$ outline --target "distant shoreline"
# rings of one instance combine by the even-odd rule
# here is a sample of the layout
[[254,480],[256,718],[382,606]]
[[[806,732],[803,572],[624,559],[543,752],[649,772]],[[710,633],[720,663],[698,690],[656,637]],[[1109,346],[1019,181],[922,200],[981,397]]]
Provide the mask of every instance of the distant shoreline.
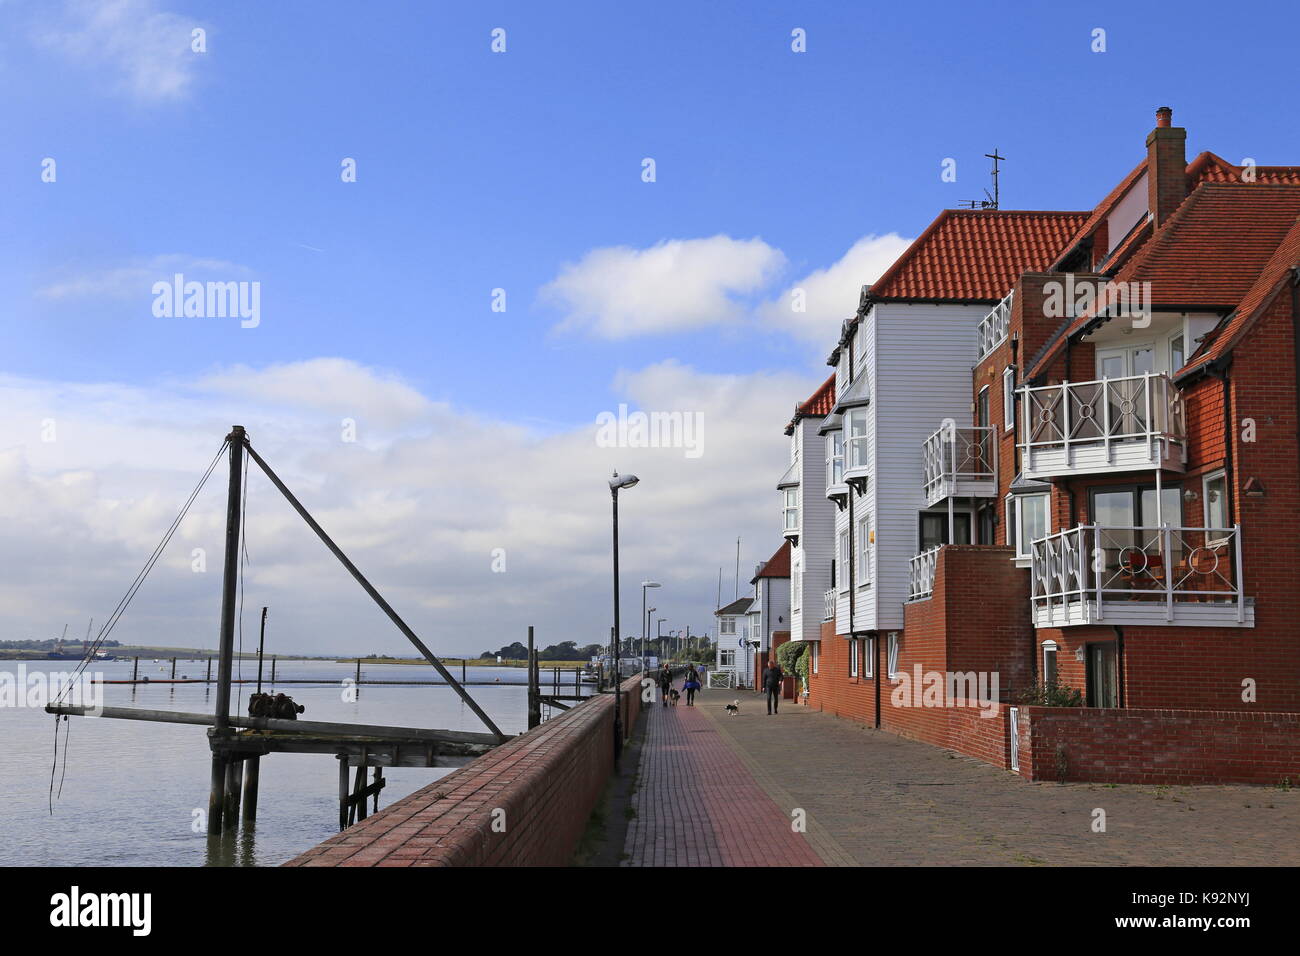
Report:
[[[141,659],[204,661],[210,657],[216,659],[218,651],[189,648],[172,648],[132,646],[126,647],[102,648],[105,652],[120,661],[129,661],[137,657]],[[80,657],[49,658],[47,650],[0,648],[0,661],[18,661],[72,664],[79,663]],[[474,658],[444,657],[439,659],[444,665],[488,667],[522,668],[526,666],[524,659],[499,661],[494,658]],[[287,655],[266,655],[267,660],[274,656],[277,661],[313,661],[356,665],[358,657]],[[425,658],[360,657],[361,665],[391,664],[414,665],[429,665]],[[539,661],[539,667],[543,669],[557,667],[570,669],[590,666],[587,661]],[[245,652],[235,655],[235,659],[257,661],[256,653]],[[68,654],[77,654],[79,649],[77,644]]]

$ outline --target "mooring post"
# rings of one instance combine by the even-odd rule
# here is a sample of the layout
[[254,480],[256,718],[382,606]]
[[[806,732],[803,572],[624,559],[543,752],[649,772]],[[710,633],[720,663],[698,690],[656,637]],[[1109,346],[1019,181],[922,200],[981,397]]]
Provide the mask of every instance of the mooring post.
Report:
[[139,658],[138,656],[133,659],[133,665],[132,682],[136,681],[138,678],[138,672]]
[[171,679],[174,681],[176,678],[176,668],[177,660],[174,656],[171,660]]
[[207,664],[206,671],[205,682],[210,683],[211,681],[211,673],[212,657],[209,655],[207,658]]
[[233,756],[227,764],[225,803],[223,810],[223,830],[234,830],[237,826],[239,819],[240,800],[243,780],[243,760]]
[[348,823],[349,788],[348,773],[348,759],[346,754],[338,754],[339,766],[339,831],[346,830]]
[[463,685],[467,682],[466,673],[466,661],[462,658],[461,664],[462,676],[461,680]]
[[246,828],[250,826],[255,822],[257,805],[260,761],[260,756],[250,756],[246,761],[247,765],[243,785],[242,819]]
[[355,683],[359,685],[361,680],[361,660],[359,657],[356,662]]
[[527,725],[529,730],[536,727],[541,723],[540,714],[539,688],[536,679],[536,653],[534,645],[534,626],[530,625],[528,629],[527,645],[528,657],[527,665],[528,673]]
[[276,672],[277,655],[273,655],[272,662],[270,680],[271,685],[274,686],[275,682]]
[[258,673],[257,692],[259,695],[262,691],[262,681],[265,637],[266,624],[268,608],[264,605],[261,615],[260,632],[258,652]]
[[225,747],[226,740],[232,735],[229,720],[230,712],[235,626],[244,452],[246,436],[243,426],[235,425],[227,437],[230,458],[220,631],[218,679],[212,743],[216,745],[213,752],[208,827],[209,835],[222,832],[222,821],[229,773],[229,754]]

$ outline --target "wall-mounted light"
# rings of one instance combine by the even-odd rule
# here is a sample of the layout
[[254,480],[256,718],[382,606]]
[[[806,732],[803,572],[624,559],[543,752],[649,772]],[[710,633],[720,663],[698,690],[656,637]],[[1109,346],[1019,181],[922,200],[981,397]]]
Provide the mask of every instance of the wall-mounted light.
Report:
[[1248,478],[1243,487],[1244,494],[1251,497],[1262,497],[1266,494],[1263,485],[1255,476]]
[[1189,502],[1193,502],[1199,499],[1199,494],[1193,489],[1189,488],[1183,491],[1183,500]]

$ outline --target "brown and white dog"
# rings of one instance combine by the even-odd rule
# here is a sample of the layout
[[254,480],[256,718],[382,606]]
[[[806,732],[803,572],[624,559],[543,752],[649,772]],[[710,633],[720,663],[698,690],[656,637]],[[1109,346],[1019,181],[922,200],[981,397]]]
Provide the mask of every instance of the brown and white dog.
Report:
[[725,706],[725,710],[728,716],[735,716],[739,715],[739,701],[738,699]]

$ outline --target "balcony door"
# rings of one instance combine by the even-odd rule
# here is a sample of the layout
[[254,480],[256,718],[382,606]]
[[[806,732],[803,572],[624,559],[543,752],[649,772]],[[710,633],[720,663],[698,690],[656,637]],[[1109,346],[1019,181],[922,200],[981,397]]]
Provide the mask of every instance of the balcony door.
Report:
[[1155,371],[1155,351],[1154,344],[1147,344],[1107,349],[1098,349],[1096,353],[1097,378],[1115,379],[1141,375]]
[[1091,497],[1092,522],[1098,526],[1096,546],[1104,563],[1095,569],[1101,576],[1104,588],[1152,592],[1163,587],[1166,581],[1166,569],[1179,566],[1183,559],[1183,537],[1175,532],[1169,539],[1169,554],[1164,553],[1164,540],[1158,526],[1163,522],[1176,528],[1181,526],[1181,488],[1176,485],[1161,488],[1158,510],[1155,487],[1094,488]]
[[920,514],[920,553],[945,544],[971,544],[971,528],[970,513],[959,512],[954,515],[955,542],[949,540],[948,514],[944,512],[926,512]]
[[1096,643],[1087,645],[1086,703],[1089,707],[1112,708],[1119,706],[1118,693],[1118,662],[1115,643]]

